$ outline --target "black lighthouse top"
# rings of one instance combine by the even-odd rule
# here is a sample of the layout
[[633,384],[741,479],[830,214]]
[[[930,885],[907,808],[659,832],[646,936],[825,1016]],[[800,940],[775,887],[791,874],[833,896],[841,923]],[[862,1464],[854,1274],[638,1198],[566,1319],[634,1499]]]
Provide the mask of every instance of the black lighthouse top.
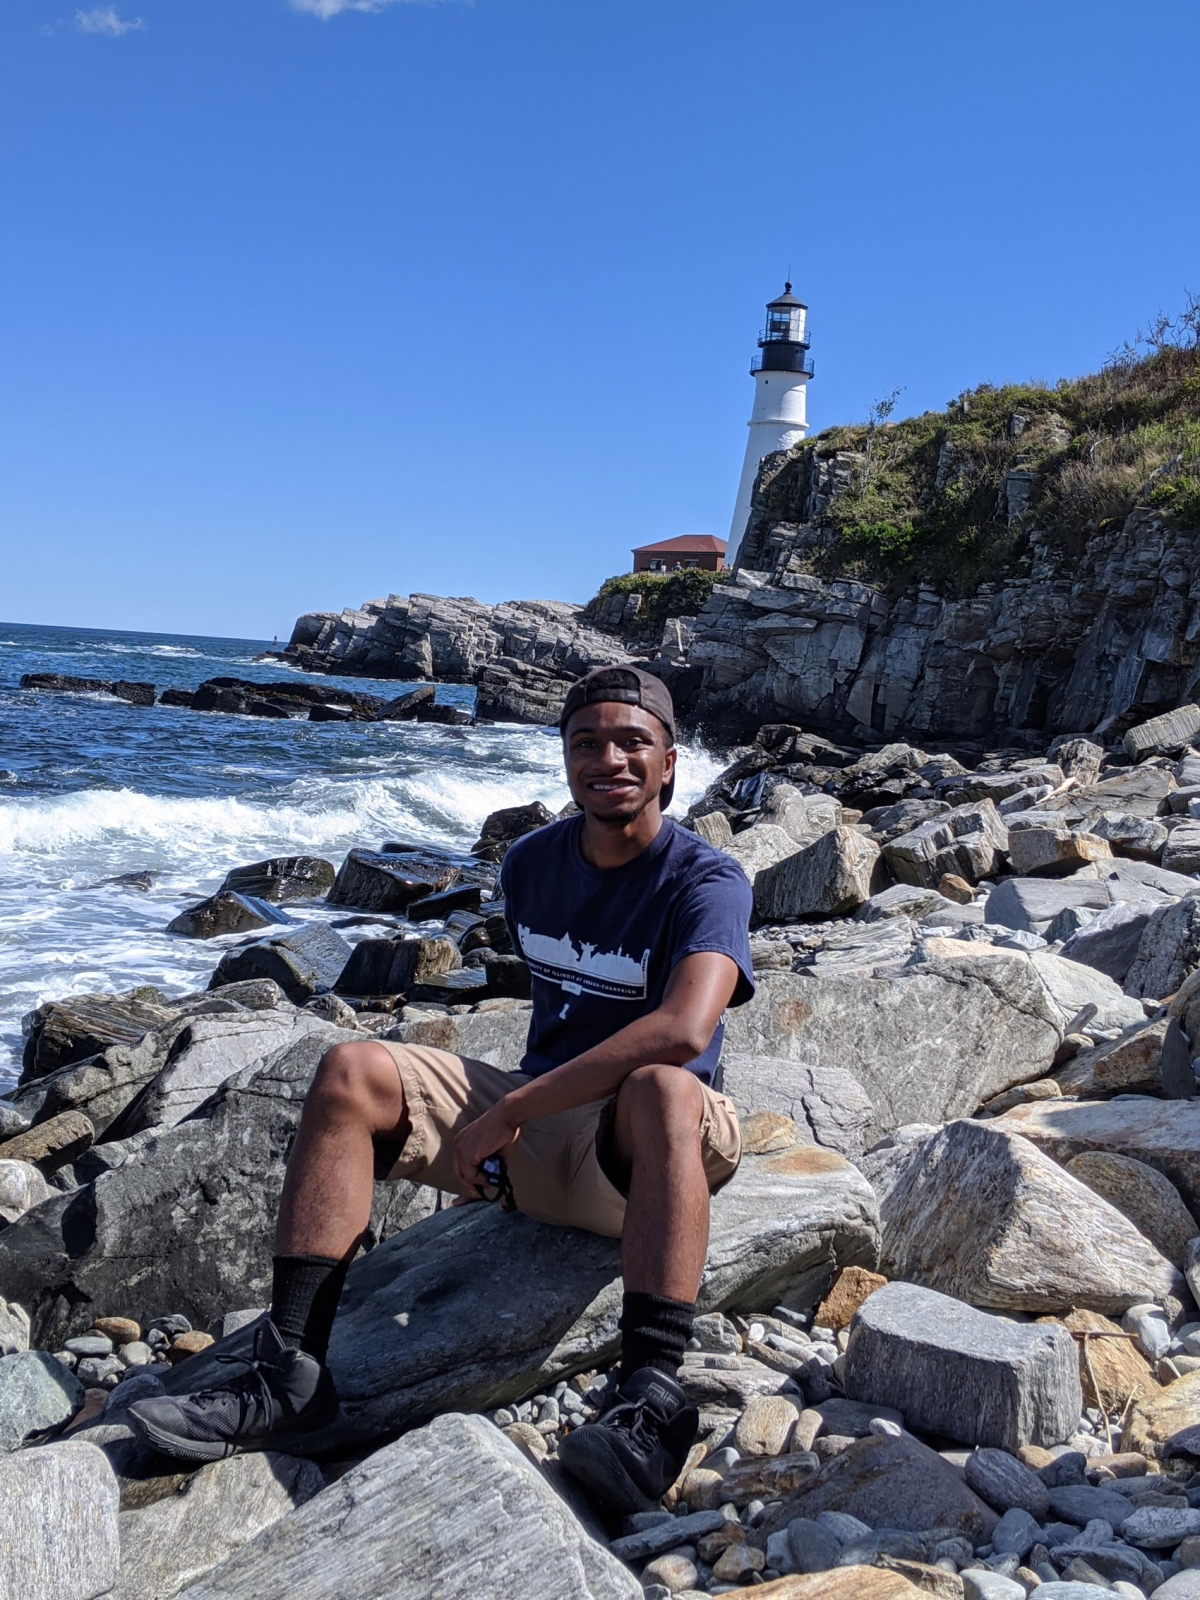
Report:
[[808,353],[809,343],[806,328],[806,305],[792,293],[792,283],[786,282],[783,294],[768,303],[766,325],[758,341],[761,354],[752,365],[751,371],[788,371],[813,376],[813,365]]

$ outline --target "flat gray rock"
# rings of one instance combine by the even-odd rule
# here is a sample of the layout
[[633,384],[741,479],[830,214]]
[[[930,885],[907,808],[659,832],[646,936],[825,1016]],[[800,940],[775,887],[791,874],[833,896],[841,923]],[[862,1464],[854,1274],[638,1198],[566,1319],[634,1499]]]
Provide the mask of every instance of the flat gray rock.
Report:
[[784,1058],[748,1055],[727,1051],[722,1055],[723,1092],[732,1099],[742,1120],[756,1111],[769,1110],[791,1117],[803,1138],[853,1159],[862,1154],[865,1136],[873,1121],[873,1108],[864,1090],[851,1074],[836,1067],[812,1066]]
[[141,1508],[122,1512],[119,1519],[121,1562],[120,1577],[112,1591],[112,1600],[169,1600],[283,1517],[326,1488],[324,1473],[314,1463],[286,1455],[255,1453],[202,1465],[179,1489]]
[[1143,1549],[1160,1550],[1174,1550],[1183,1539],[1200,1535],[1200,1509],[1159,1506],[1145,1506],[1134,1511],[1116,1528],[1124,1540]]
[[929,889],[902,883],[893,885],[871,896],[853,913],[856,921],[873,922],[901,916],[917,920],[951,907],[955,904],[935,889]]
[[711,1510],[691,1513],[685,1517],[672,1519],[615,1540],[612,1546],[613,1553],[629,1563],[640,1563],[684,1543],[696,1540],[722,1527],[727,1519],[721,1511]]
[[15,1451],[29,1438],[65,1424],[84,1404],[84,1392],[79,1380],[50,1354],[41,1350],[25,1350],[0,1358],[0,1454]]
[[1065,941],[1060,952],[1062,958],[1092,967],[1122,986],[1136,957],[1142,934],[1153,912],[1153,908],[1122,901],[1100,912],[1085,926]]
[[1071,907],[1083,907],[1102,911],[1110,905],[1109,894],[1104,885],[1096,879],[1049,880],[1040,878],[1011,878],[1001,882],[989,893],[985,906],[985,921],[1025,931],[1039,932],[1064,910]]
[[1129,1502],[1125,1497],[1113,1491],[1088,1485],[1074,1485],[1056,1488],[1050,1491],[1051,1510],[1056,1518],[1085,1527],[1088,1522],[1099,1519],[1117,1528],[1130,1516]]
[[1144,1022],[1144,1009],[1104,973],[1045,951],[1035,951],[1028,957],[1031,964],[1044,985],[1049,999],[1057,1009],[1065,1029],[1086,1005],[1094,1005],[1096,1009],[1090,1026],[1105,1030],[1122,1029]]
[[256,1538],[186,1591],[187,1600],[373,1600],[385,1595],[394,1600],[480,1600],[484,1594],[540,1600],[641,1600],[642,1587],[631,1571],[588,1534],[542,1475],[498,1429],[479,1416],[446,1415],[379,1451]]
[[845,915],[857,909],[870,896],[880,848],[872,839],[850,827],[837,826],[822,835],[812,843],[757,874],[753,883],[756,914],[765,922]]
[[[1027,1123],[1026,1112],[1077,1103],[1040,1100],[987,1123],[960,1119],[934,1132],[864,1158],[862,1166],[878,1189],[883,1233],[881,1269],[887,1276],[926,1286],[974,1306],[1045,1314],[1080,1307],[1118,1313],[1141,1300],[1155,1301],[1182,1288],[1180,1275],[1123,1214],[1071,1175],[1032,1141],[1016,1136]],[[1129,1102],[1112,1102],[1114,1123]]]
[[1159,1600],[1200,1600],[1200,1569],[1193,1568],[1184,1570],[1170,1577],[1154,1591]]
[[276,982],[293,1003],[301,1004],[313,995],[332,989],[351,952],[351,946],[326,922],[312,922],[294,931],[273,936],[231,949],[223,956],[210,981],[210,990],[245,980],[267,978]]
[[883,1402],[902,1411],[910,1427],[1012,1451],[1027,1443],[1047,1445],[1063,1441],[1076,1428],[1082,1405],[1077,1353],[1067,1330],[1054,1325],[1012,1323],[913,1284],[891,1283],[871,1295],[856,1314],[845,1358],[844,1387],[851,1398]]
[[921,967],[892,978],[814,977],[776,972],[759,974],[755,999],[728,1014],[725,1049],[731,1056],[766,1056],[843,1069],[865,1090],[875,1112],[869,1142],[899,1125],[968,1114],[1003,1090],[1047,1073],[1062,1036],[1061,1021],[1040,980],[1025,959],[972,961],[970,946],[963,945],[963,959]]
[[[358,1433],[375,1437],[422,1421],[439,1410],[488,1410],[606,1360],[616,1351],[621,1298],[618,1241],[568,1228],[553,1227],[495,1207],[478,1206],[444,1211],[390,1239],[353,1265],[330,1347],[330,1360],[344,1407]],[[836,1268],[852,1264],[873,1267],[878,1251],[878,1216],[874,1194],[861,1173],[833,1151],[801,1145],[779,1154],[745,1157],[734,1179],[713,1199],[707,1264],[699,1298],[699,1311],[749,1310],[799,1294],[811,1305]]]
[[0,1458],[0,1595],[35,1600],[91,1600],[108,1595],[117,1579],[120,1565],[117,1481],[104,1455],[90,1443],[66,1441]]

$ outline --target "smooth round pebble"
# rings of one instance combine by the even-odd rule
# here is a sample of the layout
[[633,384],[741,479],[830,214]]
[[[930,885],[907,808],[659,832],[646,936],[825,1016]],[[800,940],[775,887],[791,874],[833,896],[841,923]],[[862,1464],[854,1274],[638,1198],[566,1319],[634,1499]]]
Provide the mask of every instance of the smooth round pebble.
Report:
[[699,1577],[697,1566],[689,1556],[676,1552],[668,1552],[650,1562],[642,1572],[641,1579],[643,1586],[656,1583],[664,1586],[671,1595],[695,1587]]
[[105,1386],[104,1380],[111,1375],[118,1375],[124,1372],[124,1366],[118,1357],[112,1355],[96,1357],[85,1357],[80,1360],[76,1368],[76,1377],[86,1386]]
[[104,1334],[90,1333],[65,1340],[63,1348],[78,1357],[104,1357],[113,1353],[113,1341]]
[[132,1319],[116,1317],[96,1318],[91,1331],[106,1336],[118,1347],[140,1340],[142,1335],[140,1325]]
[[172,1364],[176,1364],[202,1351],[215,1343],[214,1337],[206,1332],[189,1330],[184,1332],[173,1340],[167,1357]]
[[121,1346],[117,1353],[117,1357],[127,1369],[147,1365],[154,1361],[154,1353],[150,1346],[143,1341],[138,1340],[129,1342]]
[[728,1545],[713,1566],[713,1577],[719,1581],[741,1582],[751,1574],[762,1571],[766,1564],[764,1552],[743,1542]]

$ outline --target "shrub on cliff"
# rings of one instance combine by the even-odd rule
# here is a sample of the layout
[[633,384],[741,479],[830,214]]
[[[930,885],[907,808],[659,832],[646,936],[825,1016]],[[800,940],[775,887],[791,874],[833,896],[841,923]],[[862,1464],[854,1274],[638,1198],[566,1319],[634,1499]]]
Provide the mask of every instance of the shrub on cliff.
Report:
[[[674,573],[640,573],[619,575],[606,580],[586,608],[586,618],[592,624],[630,639],[658,639],[666,622],[671,618],[698,615],[715,584],[728,581],[730,574],[694,568]],[[638,608],[628,608],[620,603],[629,595],[639,595],[641,603]]]

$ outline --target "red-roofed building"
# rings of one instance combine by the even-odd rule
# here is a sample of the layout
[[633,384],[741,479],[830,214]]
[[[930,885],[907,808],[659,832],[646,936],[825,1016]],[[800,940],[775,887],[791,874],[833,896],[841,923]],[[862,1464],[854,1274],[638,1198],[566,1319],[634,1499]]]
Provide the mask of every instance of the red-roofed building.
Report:
[[669,572],[691,568],[718,571],[723,570],[726,541],[707,535],[687,535],[636,548],[632,552],[634,560],[633,572]]

